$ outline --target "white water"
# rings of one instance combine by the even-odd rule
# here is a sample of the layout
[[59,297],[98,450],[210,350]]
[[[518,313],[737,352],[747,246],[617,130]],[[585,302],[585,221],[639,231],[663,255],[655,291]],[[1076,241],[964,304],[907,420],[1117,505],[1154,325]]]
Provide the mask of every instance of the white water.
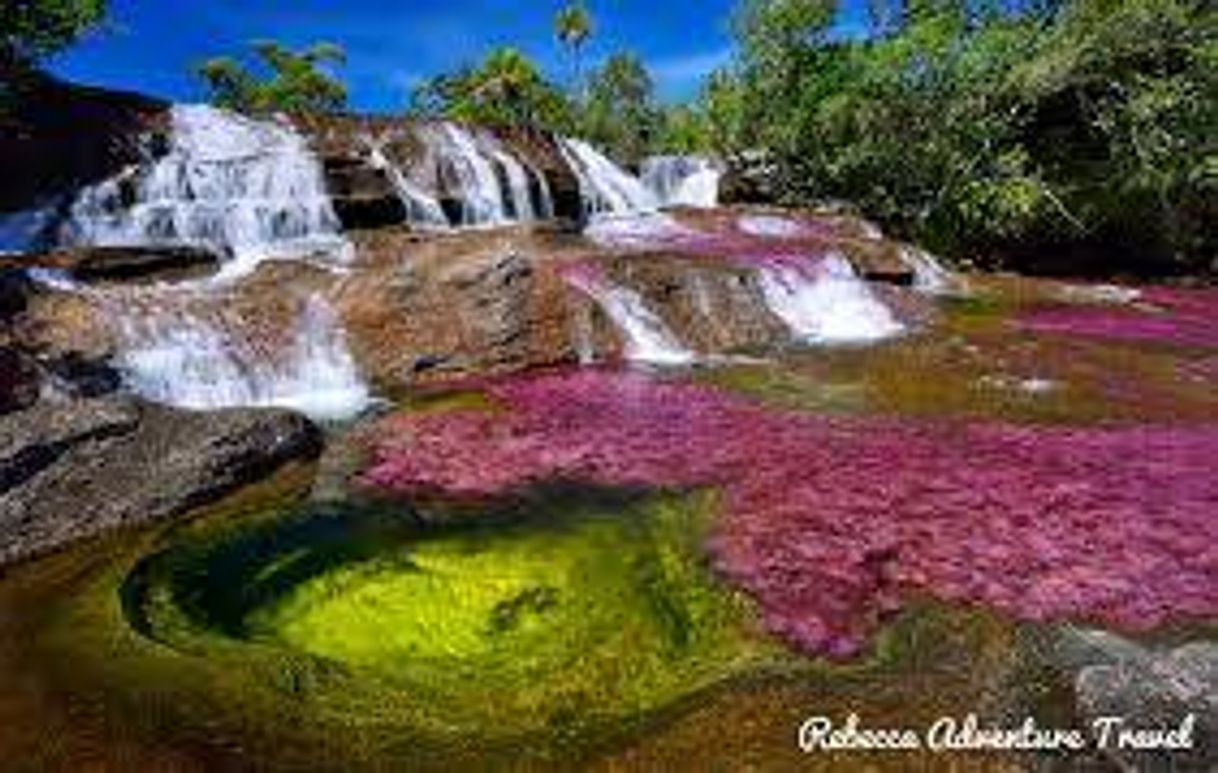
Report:
[[264,257],[321,257],[332,262],[348,262],[352,249],[340,233],[340,226],[325,188],[321,165],[307,147],[306,139],[289,127],[272,121],[258,121],[205,105],[175,105],[171,110],[170,146],[166,155],[135,171],[81,190],[72,207],[71,218],[60,238],[69,244],[91,246],[165,246],[184,245],[204,247],[231,258],[221,272],[228,277],[246,274]]
[[414,184],[400,168],[389,160],[384,151],[383,142],[372,137],[365,137],[364,141],[369,151],[368,162],[374,168],[383,172],[393,186],[407,213],[407,222],[417,227],[440,230],[449,227],[448,219],[438,201],[420,187]]
[[565,138],[560,140],[559,148],[568,164],[575,173],[578,180],[586,214],[590,216],[605,214],[624,214],[658,209],[660,203],[656,196],[637,178],[629,174],[589,144],[581,140]]
[[[553,215],[553,208],[548,187],[541,175],[532,174],[521,161],[506,150],[493,135],[446,122],[441,124],[419,127],[418,136],[438,164],[441,177],[446,180],[452,193],[461,203],[461,227],[495,226],[510,222],[526,222]],[[541,195],[540,210],[534,205],[531,178],[537,179]]]
[[908,246],[901,249],[901,256],[914,272],[914,288],[929,294],[940,294],[963,288],[961,283],[954,274],[950,271],[935,257],[929,253],[919,248]]
[[767,305],[798,339],[808,343],[831,344],[862,343],[873,342],[899,334],[905,329],[895,318],[889,308],[878,299],[843,257],[829,254],[816,268],[805,269],[797,266],[779,265],[766,266],[760,269],[760,285]]
[[655,195],[661,207],[682,206],[700,208],[712,208],[718,205],[721,170],[711,159],[695,156],[668,155],[652,157],[644,160],[641,169],[641,181]]
[[370,399],[368,387],[361,378],[331,307],[317,295],[308,299],[294,329],[292,347],[283,358],[268,357],[234,331],[181,310],[123,316],[121,323],[125,348],[118,363],[132,389],[150,400],[189,409],[214,409],[243,406],[271,406],[295,409],[315,419],[336,420],[354,417],[366,407]]
[[508,192],[512,207],[512,211],[507,214],[517,221],[531,221],[536,219],[537,215],[534,209],[530,192],[530,181],[529,176],[524,167],[512,156],[500,148],[492,148],[490,152],[491,156],[503,169],[508,182]]
[[614,285],[606,280],[579,275],[567,276],[567,281],[596,301],[620,332],[625,340],[624,356],[630,361],[662,365],[682,365],[694,361],[695,355],[685,348],[659,317],[647,307],[640,295],[631,289]]
[[645,249],[661,247],[666,243],[696,237],[697,233],[678,222],[670,214],[657,212],[646,212],[616,216],[603,215],[594,219],[583,231],[584,236],[599,245],[612,248]]
[[747,215],[737,218],[737,228],[745,234],[762,237],[790,239],[802,235],[803,229],[799,223],[788,218],[770,215]]

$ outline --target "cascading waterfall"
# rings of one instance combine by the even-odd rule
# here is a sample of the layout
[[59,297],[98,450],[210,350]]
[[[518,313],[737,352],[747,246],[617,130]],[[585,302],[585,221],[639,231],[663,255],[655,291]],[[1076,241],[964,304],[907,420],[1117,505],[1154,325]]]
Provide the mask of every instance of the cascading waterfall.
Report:
[[368,162],[372,167],[383,172],[393,186],[407,213],[407,222],[416,227],[427,229],[445,229],[450,225],[443,209],[437,200],[411,181],[406,174],[385,155],[382,141],[366,135],[363,139],[369,151]]
[[939,260],[929,253],[916,247],[906,246],[901,251],[902,258],[913,271],[915,289],[931,294],[937,294],[946,293],[959,287],[959,281]]
[[586,215],[615,214],[619,215],[654,210],[659,207],[659,200],[639,179],[629,174],[589,144],[581,140],[566,138],[559,140],[559,147],[567,163],[577,176]]
[[889,308],[875,296],[846,259],[840,255],[829,254],[815,268],[789,263],[775,263],[759,268],[760,285],[767,305],[798,339],[808,343],[831,344],[862,343],[872,342],[900,334],[905,328],[893,315]]
[[631,361],[661,365],[676,365],[687,364],[695,360],[695,355],[685,348],[659,317],[647,307],[641,296],[631,289],[616,285],[595,271],[575,269],[564,274],[568,283],[594,300],[601,308],[625,338],[624,356]]
[[712,208],[718,205],[721,170],[711,159],[698,156],[669,155],[652,157],[643,161],[641,168],[641,181],[656,197],[661,207],[682,206],[700,208]]
[[462,127],[446,122],[438,126],[441,140],[442,154],[447,163],[447,168],[455,177],[459,189],[462,208],[461,225],[466,226],[490,225],[502,223],[507,219],[499,179],[492,164],[480,151],[472,135]]
[[317,295],[308,298],[297,321],[290,350],[282,357],[270,357],[233,330],[177,307],[122,316],[121,333],[125,346],[119,364],[133,390],[151,400],[189,409],[213,409],[243,406],[271,406],[295,409],[317,419],[336,420],[354,417],[369,404],[369,389],[360,377],[334,313],[324,299]]
[[[494,136],[445,122],[418,128],[419,138],[436,158],[442,178],[446,178],[461,206],[460,225],[466,227],[494,226],[510,222],[526,222],[553,215],[553,206],[543,177],[532,172],[519,160],[501,146]],[[535,204],[533,198],[533,180],[537,180],[541,200]]]
[[352,249],[340,233],[340,225],[326,191],[322,168],[299,133],[281,123],[254,120],[205,105],[175,105],[170,112],[171,126],[169,151],[132,174],[122,175],[79,191],[60,239],[69,244],[85,246],[198,246],[231,258],[221,272],[231,277],[249,272],[263,257],[321,256],[338,263],[349,261]]
[[519,221],[531,221],[537,219],[537,214],[534,210],[530,187],[530,178],[524,167],[513,156],[498,148],[491,148],[490,155],[504,172],[508,185],[508,200],[511,205],[511,210],[507,215],[512,219]]

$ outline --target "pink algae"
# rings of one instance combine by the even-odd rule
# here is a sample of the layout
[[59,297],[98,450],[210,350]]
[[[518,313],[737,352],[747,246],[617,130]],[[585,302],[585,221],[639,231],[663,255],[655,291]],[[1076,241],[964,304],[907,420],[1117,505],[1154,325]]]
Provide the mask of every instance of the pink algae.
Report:
[[1176,618],[1214,616],[1218,609],[1218,427],[1159,426],[1112,428],[1017,427],[999,424],[944,424],[886,419],[836,419],[770,411],[738,397],[702,386],[661,382],[638,372],[584,371],[536,376],[489,385],[485,390],[507,410],[394,417],[382,425],[377,460],[364,476],[365,483],[402,495],[438,491],[454,497],[505,496],[533,485],[562,480],[603,486],[680,488],[715,485],[724,492],[726,509],[710,546],[716,568],[756,598],[768,628],[809,652],[841,658],[856,653],[881,620],[913,594],[986,605],[1027,620],[1082,618],[1129,629],[1146,629]]
[[1141,297],[1144,303],[1120,306],[1074,306],[1040,310],[1022,315],[1017,322],[1024,329],[1036,332],[1061,333],[1105,338],[1123,341],[1160,343],[1190,346],[1218,347],[1218,289],[1194,289],[1152,288],[1143,291]]

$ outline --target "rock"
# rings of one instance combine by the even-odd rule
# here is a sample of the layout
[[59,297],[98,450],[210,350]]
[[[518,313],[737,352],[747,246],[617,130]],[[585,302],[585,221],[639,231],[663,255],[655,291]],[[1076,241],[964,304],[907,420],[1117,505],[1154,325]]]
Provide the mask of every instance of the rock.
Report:
[[0,268],[49,268],[65,271],[75,279],[86,282],[149,279],[175,280],[199,276],[215,270],[219,264],[219,258],[215,253],[202,249],[182,246],[174,247],[95,247],[64,249],[42,255],[0,258]]
[[406,233],[370,232],[355,235],[361,268],[345,280],[335,294],[334,302],[344,322],[348,339],[364,371],[372,381],[389,388],[548,365],[575,359],[569,332],[570,296],[561,279],[541,266],[555,248],[547,244],[545,236],[523,230],[420,240]]
[[728,160],[726,169],[720,180],[720,202],[725,205],[736,204],[776,204],[779,198],[775,183],[776,167],[762,152],[750,152]]
[[49,377],[52,386],[70,397],[82,398],[97,397],[116,392],[121,388],[123,381],[121,373],[106,360],[93,359],[76,352],[67,352],[58,357],[41,363],[43,370]]
[[1118,747],[1112,739],[1100,752],[1124,768],[1149,771],[1212,770],[1218,763],[1218,642],[1195,641],[1174,647],[1149,647],[1109,632],[1062,626],[1053,637],[1051,651],[1056,666],[1072,676],[1079,716],[1099,745],[1100,730],[1094,723],[1107,717],[1120,718],[1122,730],[1174,730],[1191,721],[1192,747],[1187,749],[1145,751]]
[[867,280],[884,282],[908,287],[914,283],[915,275],[914,269],[902,256],[902,246],[897,242],[885,240],[851,239],[843,241],[841,245],[843,252],[859,274]]
[[39,382],[37,370],[24,353],[14,347],[0,347],[0,416],[30,406],[36,401],[39,390]]
[[32,73],[11,84],[17,98],[8,101],[14,108],[0,117],[0,180],[0,213],[40,208],[73,194],[81,186],[114,176],[123,168],[143,160],[150,146],[143,139],[164,129],[167,104],[139,95],[65,83],[43,73]]
[[327,185],[337,215],[345,230],[378,228],[406,223],[408,213],[397,192],[382,170],[375,169],[364,159],[347,155],[324,158]]
[[90,400],[44,401],[29,409],[0,417],[0,564],[40,554],[117,527],[173,517],[210,502],[243,485],[262,478],[287,462],[315,458],[321,451],[320,433],[307,419],[295,413],[276,410],[233,410],[199,413],[171,409],[117,396]]

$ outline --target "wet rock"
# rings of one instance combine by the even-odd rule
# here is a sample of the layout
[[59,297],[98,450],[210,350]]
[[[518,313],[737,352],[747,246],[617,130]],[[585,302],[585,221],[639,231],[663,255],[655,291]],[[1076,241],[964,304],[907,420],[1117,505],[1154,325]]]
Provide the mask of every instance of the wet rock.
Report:
[[328,190],[332,198],[335,211],[345,230],[378,228],[406,223],[408,213],[396,190],[383,171],[374,168],[363,158],[347,155],[324,158],[324,166]]
[[98,397],[118,391],[121,387],[123,382],[122,374],[106,360],[91,359],[76,352],[68,352],[56,358],[41,363],[43,371],[48,374],[52,386],[61,392],[71,397],[81,398]]
[[174,280],[196,277],[215,270],[219,264],[219,258],[215,253],[198,248],[161,246],[148,248],[136,247],[96,247],[65,249],[42,255],[0,259],[0,268],[50,268],[64,271],[77,280],[88,282],[101,281],[121,281],[151,279]]
[[141,161],[148,150],[157,151],[156,143],[145,143],[143,138],[164,129],[167,104],[139,95],[66,83],[44,74],[34,72],[9,85],[17,92],[10,103],[13,107],[1,120],[0,142],[0,213],[45,207],[49,201],[59,200],[83,186],[115,175],[126,166]]
[[241,486],[264,477],[287,462],[315,458],[321,450],[320,432],[306,419],[292,412],[272,410],[234,410],[199,413],[169,409],[122,396],[63,402],[44,401],[29,409],[0,417],[0,564],[56,549],[73,541],[126,525],[172,517],[212,501]]

